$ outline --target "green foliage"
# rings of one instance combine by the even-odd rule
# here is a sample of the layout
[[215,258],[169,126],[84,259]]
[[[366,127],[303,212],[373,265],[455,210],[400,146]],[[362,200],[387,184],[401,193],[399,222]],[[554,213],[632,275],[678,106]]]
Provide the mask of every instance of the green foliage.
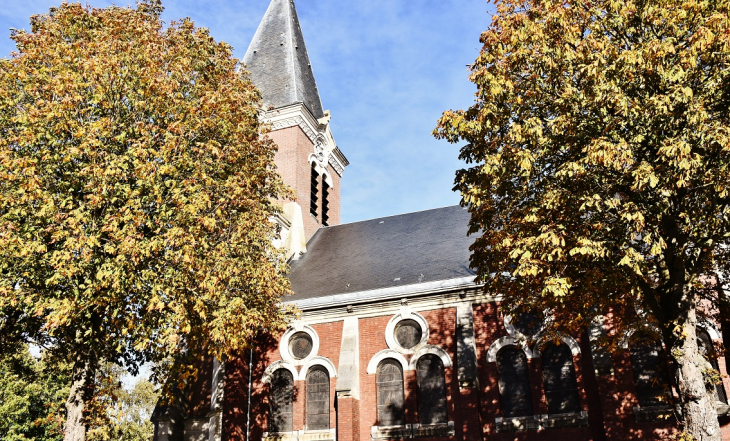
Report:
[[90,429],[86,438],[91,441],[148,441],[152,439],[154,427],[150,419],[159,396],[153,384],[143,378],[139,378],[131,388],[123,384],[124,370],[115,365],[107,364],[102,367],[97,375],[96,384],[97,393],[93,401],[91,414],[95,417],[89,423]]
[[39,360],[32,357],[26,346],[17,350],[0,355],[0,441],[57,441],[62,439],[63,408],[68,392],[68,385],[70,381],[70,366],[66,363],[50,360],[46,357]]

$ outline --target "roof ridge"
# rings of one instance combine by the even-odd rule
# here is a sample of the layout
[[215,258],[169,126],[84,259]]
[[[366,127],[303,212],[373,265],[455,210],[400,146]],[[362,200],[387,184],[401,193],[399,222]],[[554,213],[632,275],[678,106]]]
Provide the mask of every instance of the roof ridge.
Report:
[[[412,214],[421,213],[425,212],[430,211],[440,210],[448,208],[460,207],[461,206],[458,204],[444,206],[426,209],[418,210],[387,216],[373,218],[360,220],[351,222],[343,223],[337,225],[321,226],[316,230],[325,229],[348,225],[351,225],[364,222],[368,222],[378,220],[385,219]],[[465,210],[467,208],[461,207]]]

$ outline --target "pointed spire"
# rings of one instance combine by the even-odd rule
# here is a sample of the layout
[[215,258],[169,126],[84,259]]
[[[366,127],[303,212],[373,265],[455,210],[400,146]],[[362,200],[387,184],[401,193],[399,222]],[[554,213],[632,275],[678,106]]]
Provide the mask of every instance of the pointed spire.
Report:
[[280,107],[300,102],[310,110],[315,118],[322,118],[324,113],[293,0],[272,0],[243,59],[253,82],[261,91],[264,108],[271,106]]

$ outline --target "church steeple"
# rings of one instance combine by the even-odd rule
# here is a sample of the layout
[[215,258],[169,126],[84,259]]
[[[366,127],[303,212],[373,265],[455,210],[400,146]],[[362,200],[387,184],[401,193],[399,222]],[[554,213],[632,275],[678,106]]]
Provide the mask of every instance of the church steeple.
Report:
[[277,108],[297,103],[303,103],[316,119],[324,117],[323,109],[293,0],[272,0],[261,23],[258,28],[243,60],[254,84],[258,87],[261,92],[265,110],[271,106]]

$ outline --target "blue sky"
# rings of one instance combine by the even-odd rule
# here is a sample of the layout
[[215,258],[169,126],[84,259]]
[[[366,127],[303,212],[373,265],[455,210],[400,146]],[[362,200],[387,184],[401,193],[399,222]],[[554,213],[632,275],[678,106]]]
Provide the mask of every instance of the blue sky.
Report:
[[[473,102],[474,85],[468,81],[467,65],[473,62],[480,48],[479,35],[489,25],[494,6],[482,0],[295,0],[299,17],[324,108],[332,112],[332,130],[338,145],[352,164],[344,172],[341,190],[342,200],[342,222],[348,222],[457,204],[460,196],[451,191],[455,170],[463,166],[458,159],[458,146],[435,140],[430,134],[443,110],[466,108]],[[213,36],[232,45],[236,57],[242,58],[270,0],[163,0],[165,21],[190,16],[198,26],[209,28]],[[0,56],[6,56],[15,48],[9,37],[9,28],[28,29],[30,15],[45,12],[62,0],[8,0],[0,10]],[[96,7],[104,7],[113,3],[123,6],[129,3],[94,0],[88,3]]]

